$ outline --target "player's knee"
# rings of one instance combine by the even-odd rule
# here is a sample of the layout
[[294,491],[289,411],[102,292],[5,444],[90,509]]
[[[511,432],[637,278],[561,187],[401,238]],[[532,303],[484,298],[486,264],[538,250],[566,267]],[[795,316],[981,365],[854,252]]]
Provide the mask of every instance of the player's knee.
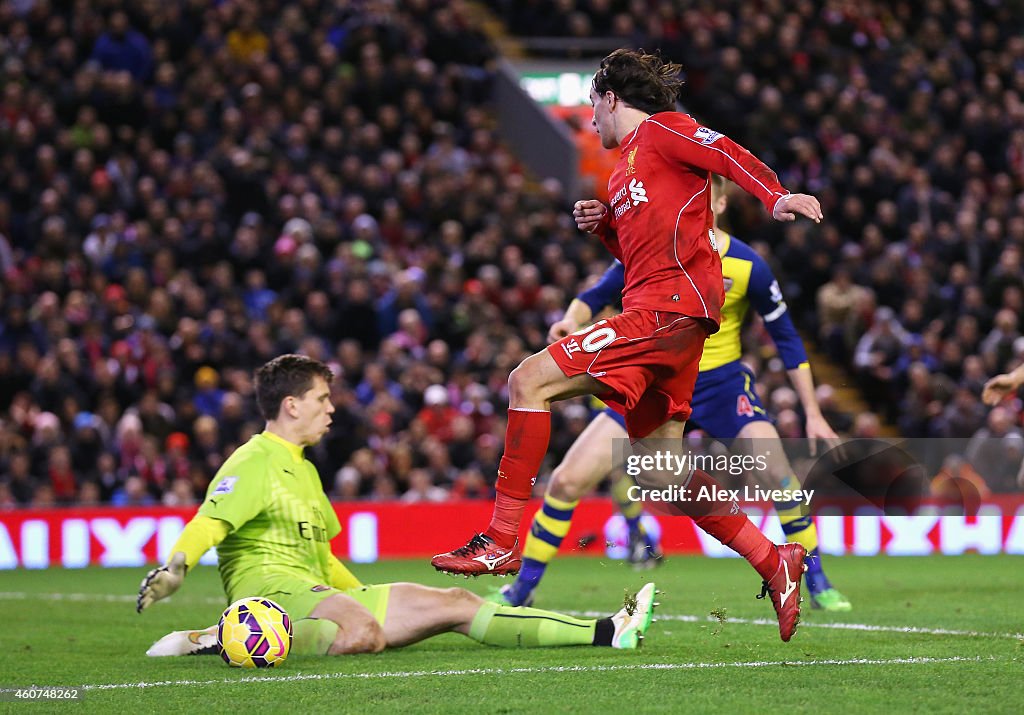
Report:
[[334,643],[329,651],[330,655],[342,655],[378,653],[384,650],[387,644],[383,629],[375,620],[370,622],[356,624],[340,629]]
[[547,400],[555,394],[555,385],[552,384],[550,375],[546,374],[543,361],[543,354],[539,353],[527,358],[511,372],[508,381],[510,405],[524,404],[541,400]]
[[479,608],[483,601],[481,597],[465,589],[457,587],[441,589],[442,600],[437,605],[439,617],[451,627],[469,621]]
[[387,646],[387,641],[382,628],[378,625],[367,634],[365,641],[368,648],[366,652],[373,653],[378,653],[383,651]]
[[648,439],[681,439],[685,430],[685,421],[669,420],[654,430],[648,435]]
[[574,502],[586,495],[589,485],[578,475],[573,473],[572,470],[561,465],[554,470],[547,492],[553,497],[562,501]]
[[508,388],[510,405],[518,404],[524,401],[536,391],[537,385],[534,374],[528,361],[525,361],[511,371],[508,380]]
[[474,604],[481,600],[479,596],[463,588],[457,587],[452,587],[443,590],[446,598],[453,603],[462,604]]
[[457,587],[443,589],[443,599],[437,610],[437,616],[440,622],[449,629],[456,630],[466,633],[484,601],[481,597],[465,589]]

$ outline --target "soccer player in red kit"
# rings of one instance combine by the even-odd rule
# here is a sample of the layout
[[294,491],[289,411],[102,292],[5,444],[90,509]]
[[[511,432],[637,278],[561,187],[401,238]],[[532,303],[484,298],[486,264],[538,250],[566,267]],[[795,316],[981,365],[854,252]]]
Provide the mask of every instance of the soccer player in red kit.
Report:
[[[577,201],[573,212],[578,228],[597,235],[626,270],[622,313],[564,338],[524,360],[510,375],[508,423],[505,448],[498,472],[496,505],[490,526],[463,546],[431,560],[437,570],[465,574],[515,574],[521,563],[517,534],[524,509],[548,445],[550,434],[550,402],[593,393],[624,415],[630,438],[682,439],[705,338],[718,330],[724,287],[710,204],[711,174],[725,176],[759,199],[776,220],[791,221],[799,214],[819,222],[823,216],[818,201],[810,195],[788,193],[771,169],[734,141],[673,110],[681,84],[679,66],[633,50],[618,50],[603,59],[592,83],[593,122],[606,149],[619,148],[620,158],[609,180],[610,207],[596,200]],[[805,550],[798,544],[776,545],[769,541],[734,503],[723,510],[720,505],[687,505],[687,512],[702,529],[746,558],[765,581],[761,595],[769,594],[779,618],[781,639],[788,641],[797,626]],[[679,485],[693,494],[718,483],[705,473],[694,469]]]

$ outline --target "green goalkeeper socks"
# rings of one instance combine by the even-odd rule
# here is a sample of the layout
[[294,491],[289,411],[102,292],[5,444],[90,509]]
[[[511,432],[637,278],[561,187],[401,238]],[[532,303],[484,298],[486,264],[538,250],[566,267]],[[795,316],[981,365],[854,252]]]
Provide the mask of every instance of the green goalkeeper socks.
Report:
[[306,618],[297,620],[293,624],[293,638],[291,653],[299,655],[326,655],[334,641],[337,635],[339,628],[338,624],[328,619],[316,618]]
[[481,607],[472,622],[468,637],[484,644],[506,647],[538,647],[594,644],[597,621],[590,619],[579,619],[553,612],[532,608],[504,606],[486,601]]

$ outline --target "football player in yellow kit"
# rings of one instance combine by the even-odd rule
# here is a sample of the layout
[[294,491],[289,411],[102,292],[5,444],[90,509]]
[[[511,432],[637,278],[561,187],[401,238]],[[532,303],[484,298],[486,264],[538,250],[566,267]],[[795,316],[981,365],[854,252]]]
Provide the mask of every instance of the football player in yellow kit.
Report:
[[[237,449],[220,468],[208,488],[207,497],[172,548],[167,564],[150,572],[139,587],[138,612],[179,590],[187,573],[210,547],[218,547],[218,566],[228,602],[251,596],[271,598],[291,615],[294,631],[293,653],[345,655],[407,645],[444,632],[459,632],[481,643],[511,647],[585,645],[636,648],[650,623],[655,590],[652,583],[639,590],[636,603],[605,619],[581,619],[539,609],[511,607],[486,601],[462,588],[438,589],[411,583],[363,585],[330,551],[330,540],[342,531],[337,516],[323,491],[317,470],[304,456],[303,448],[317,444],[331,426],[330,369],[322,363],[300,355],[283,355],[258,369],[255,384],[257,402],[267,422],[265,430]],[[217,653],[216,626],[201,630],[171,632],[146,651],[151,656]]]

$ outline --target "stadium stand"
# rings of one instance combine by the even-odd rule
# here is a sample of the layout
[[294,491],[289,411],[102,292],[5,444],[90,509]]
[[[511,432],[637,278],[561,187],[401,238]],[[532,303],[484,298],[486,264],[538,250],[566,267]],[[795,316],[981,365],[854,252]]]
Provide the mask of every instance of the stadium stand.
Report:
[[[770,224],[756,203],[739,196],[729,218],[736,233],[758,246],[785,279],[784,291],[801,327],[831,359],[852,371],[869,402],[906,437],[956,437],[973,435],[986,421],[978,395],[986,378],[1017,366],[1024,355],[1019,323],[1024,304],[1021,252],[1024,238],[1024,42],[1017,31],[1024,17],[1014,3],[935,2],[926,4],[869,2],[781,3],[568,0],[559,3],[503,1],[499,12],[527,50],[559,57],[598,56],[622,43],[658,50],[684,65],[687,83],[683,94],[687,109],[711,126],[736,138],[778,170],[788,188],[818,194],[830,219],[822,226]],[[1015,398],[1009,406],[1019,425],[1021,402]]]
[[[547,326],[607,257],[571,225],[568,198],[555,182],[532,181],[497,139],[488,101],[495,49],[461,2],[202,2],[76,3],[24,0],[0,3],[0,440],[0,509],[56,504],[195,504],[222,458],[257,429],[250,370],[276,353],[298,350],[330,362],[337,369],[335,429],[311,454],[335,498],[428,500],[490,494],[503,437],[507,373],[543,343]],[[821,194],[831,221],[821,230],[769,225],[757,207],[739,201],[729,219],[775,266],[802,327],[830,357],[854,371],[873,407],[908,436],[955,435],[1019,426],[1020,402],[1007,403],[1008,427],[986,415],[977,398],[983,379],[1018,363],[1024,351],[1018,324],[1024,301],[1020,263],[1024,237],[1024,45],[1004,5],[932,2],[919,18],[908,3],[761,3],[700,3],[678,14],[672,2],[503,2],[507,27],[513,32],[658,47],[688,67],[687,106],[765,157],[789,187]],[[780,364],[763,354],[755,327],[750,360],[759,363],[760,389],[789,435],[801,425]],[[550,459],[558,460],[587,422],[590,406],[576,402],[556,412]],[[877,434],[877,416],[847,413],[823,384],[821,398],[838,429],[851,434]]]

